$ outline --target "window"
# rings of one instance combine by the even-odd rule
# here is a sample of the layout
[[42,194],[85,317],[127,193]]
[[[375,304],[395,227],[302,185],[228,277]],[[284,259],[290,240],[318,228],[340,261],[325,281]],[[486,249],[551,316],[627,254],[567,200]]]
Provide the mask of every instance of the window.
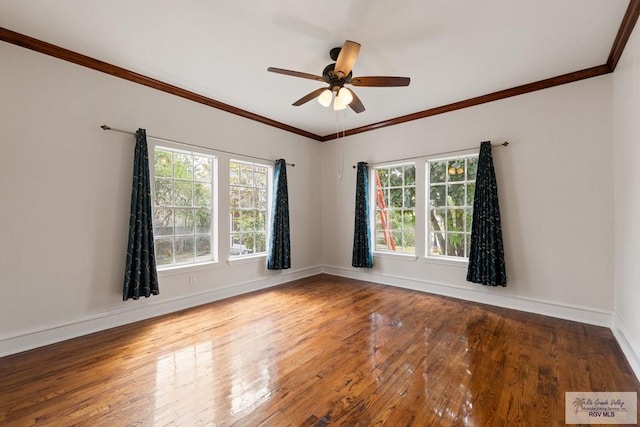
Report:
[[459,157],[427,162],[428,189],[427,250],[428,256],[436,256],[468,258],[470,247],[470,240],[473,204],[477,166],[477,155],[473,156]]
[[415,172],[415,164],[409,163],[400,165],[380,167],[374,167],[373,172],[376,184],[375,233],[375,251],[409,254],[415,254],[415,191],[416,187]]
[[155,147],[153,159],[154,189],[154,239],[157,263],[159,267],[164,266],[185,265],[210,261],[214,261],[214,236],[212,224],[214,216],[213,201],[215,166],[215,158],[208,155],[162,147]]
[[270,166],[233,160],[230,163],[230,202],[229,206],[230,228],[230,256],[235,257],[239,256],[265,254],[267,250],[267,210],[269,197]]

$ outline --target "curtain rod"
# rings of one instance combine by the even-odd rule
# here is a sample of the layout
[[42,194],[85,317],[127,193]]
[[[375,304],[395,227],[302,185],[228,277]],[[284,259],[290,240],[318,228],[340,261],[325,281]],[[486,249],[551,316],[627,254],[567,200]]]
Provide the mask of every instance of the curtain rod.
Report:
[[[240,156],[248,158],[266,161],[271,162],[275,162],[275,160],[252,156],[239,153],[216,149],[212,148],[184,142],[150,135],[147,135],[147,137],[152,138],[156,140],[178,144],[193,147],[200,148],[217,152],[227,154]],[[110,127],[110,126],[104,124],[99,127],[106,131],[112,131],[131,135],[135,136],[135,132],[132,132],[120,129]],[[285,163],[290,166],[295,167],[295,164],[291,163]]]
[[[381,162],[382,163],[390,163],[408,160],[419,159],[419,158],[436,156],[440,155],[468,151],[478,147],[471,147],[469,148],[461,149],[443,152],[424,155],[404,158]],[[493,148],[500,147],[507,147],[510,143],[505,141],[505,142],[496,145],[492,145]],[[354,165],[352,166],[354,169],[358,166]]]

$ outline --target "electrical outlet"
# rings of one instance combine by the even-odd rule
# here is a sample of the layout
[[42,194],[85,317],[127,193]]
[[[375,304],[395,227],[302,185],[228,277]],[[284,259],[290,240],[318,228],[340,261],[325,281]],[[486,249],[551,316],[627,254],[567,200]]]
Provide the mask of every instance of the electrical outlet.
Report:
[[194,284],[197,282],[197,276],[194,274],[190,274],[189,277],[189,284],[193,285]]

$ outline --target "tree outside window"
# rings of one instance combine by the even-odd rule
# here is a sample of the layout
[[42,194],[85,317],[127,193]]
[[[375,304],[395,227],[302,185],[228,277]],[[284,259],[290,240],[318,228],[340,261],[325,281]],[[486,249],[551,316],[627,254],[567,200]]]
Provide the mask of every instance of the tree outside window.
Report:
[[428,180],[428,218],[427,222],[428,236],[428,256],[436,256],[468,258],[470,247],[470,239],[477,166],[477,155],[473,156],[460,157],[427,162]]

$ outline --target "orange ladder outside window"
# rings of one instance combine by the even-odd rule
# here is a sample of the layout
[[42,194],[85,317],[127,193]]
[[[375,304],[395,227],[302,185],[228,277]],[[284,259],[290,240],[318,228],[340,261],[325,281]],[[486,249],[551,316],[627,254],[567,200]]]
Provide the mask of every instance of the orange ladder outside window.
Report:
[[380,219],[382,227],[383,234],[386,246],[395,252],[396,248],[395,242],[393,237],[389,222],[388,212],[382,187],[379,175],[377,171],[375,171],[376,181],[376,198],[377,206],[379,210]]

